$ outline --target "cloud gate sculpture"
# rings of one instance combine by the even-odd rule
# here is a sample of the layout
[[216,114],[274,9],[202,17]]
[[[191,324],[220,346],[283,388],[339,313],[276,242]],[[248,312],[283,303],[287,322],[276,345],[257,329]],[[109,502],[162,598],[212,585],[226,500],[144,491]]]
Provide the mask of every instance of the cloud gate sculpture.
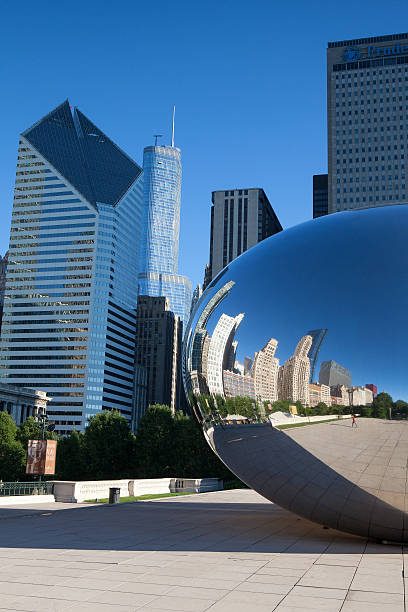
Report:
[[[408,436],[407,406],[408,396],[408,206],[387,206],[379,208],[338,213],[296,226],[261,242],[231,263],[211,282],[196,306],[186,332],[183,362],[185,387],[191,407],[211,448],[240,479],[271,501],[309,520],[350,533],[400,542],[408,542],[407,484]],[[389,395],[400,405],[401,412],[388,420]],[[358,415],[355,427],[351,415]]]

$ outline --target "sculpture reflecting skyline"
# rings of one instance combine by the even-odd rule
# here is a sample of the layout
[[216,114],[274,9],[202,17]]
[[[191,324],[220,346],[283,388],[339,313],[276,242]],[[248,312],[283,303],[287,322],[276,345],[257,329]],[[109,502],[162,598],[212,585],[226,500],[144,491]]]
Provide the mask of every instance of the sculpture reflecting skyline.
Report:
[[[215,278],[199,300],[187,330],[184,360],[186,389],[192,409],[201,423],[208,442],[230,469],[257,491],[281,505],[317,522],[356,533],[408,540],[395,516],[404,516],[405,490],[396,507],[387,492],[390,480],[386,465],[373,486],[369,485],[370,457],[375,457],[389,432],[399,454],[391,461],[408,461],[408,443],[402,442],[408,434],[408,422],[402,422],[403,429],[385,429],[390,423],[376,419],[364,419],[350,444],[347,437],[351,432],[349,414],[371,415],[375,395],[385,391],[396,400],[407,401],[406,362],[407,328],[406,323],[408,256],[406,250],[408,211],[405,207],[385,207],[331,215],[290,229],[264,241],[234,261]],[[340,420],[292,430],[278,430],[271,426],[278,411],[289,419],[318,420],[319,416]],[[329,477],[313,490],[313,503],[300,483],[319,478],[325,472]],[[362,508],[354,519],[347,501],[350,495],[362,498]],[[338,287],[351,288],[350,296],[344,297]],[[330,507],[337,495],[337,509]],[[362,468],[356,468],[361,456]]]

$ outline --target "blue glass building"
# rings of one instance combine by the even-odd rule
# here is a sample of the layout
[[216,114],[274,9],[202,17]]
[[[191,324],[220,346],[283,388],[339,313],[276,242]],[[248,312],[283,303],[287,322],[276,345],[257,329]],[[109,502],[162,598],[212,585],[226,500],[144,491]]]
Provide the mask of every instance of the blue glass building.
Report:
[[192,291],[191,282],[185,277],[177,274],[178,266],[178,254],[180,219],[180,205],[182,170],[180,149],[173,146],[155,146],[145,147],[143,160],[144,180],[144,237],[141,247],[141,271],[138,278],[139,286],[139,295],[158,296],[168,297],[170,310],[179,316],[185,329],[190,315]]
[[0,352],[1,377],[3,381],[44,390],[53,398],[48,407],[48,416],[56,422],[57,433],[64,433],[84,428],[88,419],[103,409],[119,409],[133,424],[141,409],[137,403],[143,401],[144,373],[138,367],[135,378],[134,345],[138,288],[137,274],[140,269],[141,246],[143,235],[143,170],[77,109],[72,112],[67,100],[22,134],[19,145]]

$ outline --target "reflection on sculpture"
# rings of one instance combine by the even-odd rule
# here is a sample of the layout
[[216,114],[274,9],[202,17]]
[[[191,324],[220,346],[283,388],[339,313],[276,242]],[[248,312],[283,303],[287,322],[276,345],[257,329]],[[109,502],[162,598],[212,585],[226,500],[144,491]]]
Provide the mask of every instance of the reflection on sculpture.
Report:
[[[408,302],[408,256],[405,245],[408,235],[408,210],[400,206],[348,212],[321,218],[291,229],[264,241],[233,262],[214,279],[197,304],[186,333],[184,360],[185,387],[191,407],[213,449],[237,476],[268,498],[301,515],[326,525],[354,533],[408,542],[405,484],[408,455],[408,421],[391,422],[378,419],[361,419],[358,430],[352,430],[349,418],[353,413],[369,417],[372,413],[378,387],[400,400],[408,400],[406,347],[408,343],[406,317]],[[352,288],[350,300],[338,291],[340,286]],[[280,427],[305,422],[308,426],[286,429]]]

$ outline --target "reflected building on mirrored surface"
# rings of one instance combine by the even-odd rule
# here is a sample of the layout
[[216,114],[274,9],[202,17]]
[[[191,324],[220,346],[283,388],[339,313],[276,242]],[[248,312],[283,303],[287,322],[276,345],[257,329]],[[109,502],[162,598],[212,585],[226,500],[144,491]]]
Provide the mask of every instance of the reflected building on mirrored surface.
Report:
[[315,377],[314,379],[316,365],[320,349],[322,345],[328,330],[326,329],[318,329],[316,330],[311,330],[306,333],[312,337],[312,345],[310,349],[308,354],[310,361],[310,382],[315,382]]
[[330,388],[330,392],[332,400],[332,405],[341,405],[346,406],[350,405],[350,398],[348,390],[345,385],[335,385]]
[[231,362],[231,350],[235,354],[235,347],[233,341],[234,336],[244,316],[242,313],[234,317],[222,314],[215,328],[210,340],[208,350],[207,362],[206,366],[208,387],[211,394],[224,396],[223,376],[223,372]]
[[339,364],[332,360],[328,361],[325,361],[321,363],[319,375],[319,383],[324,384],[329,386],[344,385],[348,388],[351,384],[351,372]]
[[331,396],[331,391],[329,386],[323,384],[315,383],[309,383],[309,401],[308,405],[312,407],[316,406],[320,403],[325,403],[327,407],[332,405]]
[[256,397],[255,382],[251,376],[245,376],[239,373],[225,370],[223,372],[223,381],[225,397],[231,397],[231,398],[239,396],[244,397],[249,397],[253,399]]
[[280,399],[287,399],[295,402],[299,401],[308,407],[309,403],[310,362],[308,355],[310,349],[313,341],[311,335],[306,335],[300,339],[296,347],[294,355],[289,358],[281,368],[281,373],[279,395]]
[[252,376],[254,380],[255,392],[256,398],[261,401],[275,402],[278,398],[278,384],[279,360],[274,356],[278,345],[278,341],[272,337],[261,350],[255,354],[252,366]]

